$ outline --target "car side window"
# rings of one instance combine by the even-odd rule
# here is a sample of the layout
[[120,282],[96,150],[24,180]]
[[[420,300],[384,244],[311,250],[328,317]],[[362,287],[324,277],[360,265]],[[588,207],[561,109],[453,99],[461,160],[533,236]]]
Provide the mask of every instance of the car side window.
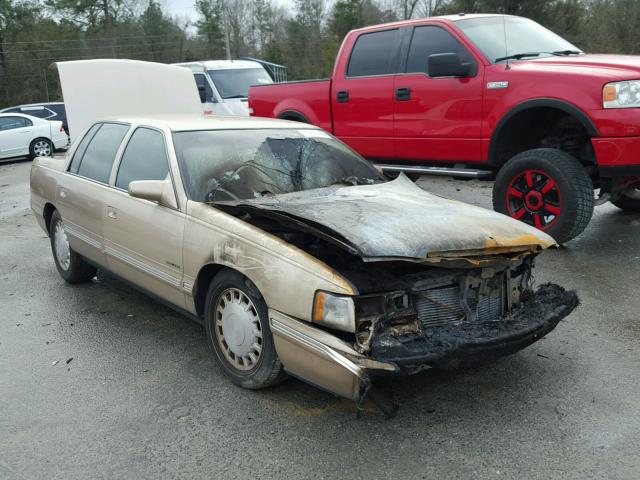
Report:
[[347,70],[347,77],[353,77],[384,75],[397,73],[397,56],[400,39],[400,29],[389,30],[367,33],[360,35],[356,41],[351,54]]
[[28,119],[23,117],[13,116],[9,116],[7,117],[0,117],[0,131],[4,131],[31,126],[34,124]]
[[457,53],[462,63],[471,63],[475,65],[475,60],[466,48],[445,29],[435,26],[421,26],[414,29],[407,60],[406,73],[423,73],[428,74],[428,57],[433,54],[452,53]]
[[52,112],[46,108],[42,107],[28,107],[26,108],[22,108],[21,113],[39,118],[45,119],[51,116]]
[[103,183],[108,183],[109,178],[113,162],[117,151],[130,126],[121,124],[109,123],[103,123],[90,140],[82,157],[77,171],[78,175]]
[[198,73],[194,73],[194,77],[198,90],[198,92],[200,97],[201,103],[205,103],[209,101],[212,101],[213,97],[213,92],[211,87],[204,74]]
[[78,169],[83,156],[89,143],[98,129],[100,128],[102,124],[95,124],[90,128],[80,142],[74,153],[71,163],[68,170],[73,173],[78,173]]
[[141,127],[135,130],[128,143],[125,150],[118,170],[115,187],[122,189],[127,190],[130,182],[141,180],[164,180],[169,173],[169,163],[166,151],[164,136],[159,131],[147,128]]

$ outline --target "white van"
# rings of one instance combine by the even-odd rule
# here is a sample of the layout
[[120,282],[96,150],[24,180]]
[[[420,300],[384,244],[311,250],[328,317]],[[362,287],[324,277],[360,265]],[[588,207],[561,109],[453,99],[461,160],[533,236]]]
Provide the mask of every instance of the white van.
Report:
[[206,114],[244,116],[249,116],[248,103],[248,90],[251,85],[272,84],[273,80],[260,63],[246,60],[213,60],[174,64],[192,69],[205,115]]

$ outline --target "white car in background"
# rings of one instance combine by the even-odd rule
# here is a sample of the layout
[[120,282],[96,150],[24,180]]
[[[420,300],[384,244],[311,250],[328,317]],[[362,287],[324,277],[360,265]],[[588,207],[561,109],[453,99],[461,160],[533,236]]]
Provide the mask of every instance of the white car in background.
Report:
[[27,156],[32,158],[38,156],[50,156],[57,150],[65,150],[69,143],[69,138],[64,130],[62,121],[50,121],[27,115],[15,113],[0,114],[0,159]]
[[250,86],[257,85],[272,84],[273,80],[263,66],[256,61],[242,60],[209,60],[175,64],[175,65],[190,68],[193,73],[200,97],[203,110],[206,115],[218,115],[249,116],[248,101],[248,91]]

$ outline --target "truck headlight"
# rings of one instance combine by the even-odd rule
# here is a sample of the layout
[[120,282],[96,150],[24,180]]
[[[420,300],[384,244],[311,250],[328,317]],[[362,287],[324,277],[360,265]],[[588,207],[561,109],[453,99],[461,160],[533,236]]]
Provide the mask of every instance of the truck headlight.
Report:
[[341,296],[321,291],[317,291],[315,295],[312,316],[313,322],[335,329],[350,332],[355,332],[355,306],[352,298],[347,296]]
[[616,108],[633,108],[640,107],[640,80],[635,80],[631,81],[626,81],[610,83],[604,86],[602,95],[603,97],[603,108],[607,109]]

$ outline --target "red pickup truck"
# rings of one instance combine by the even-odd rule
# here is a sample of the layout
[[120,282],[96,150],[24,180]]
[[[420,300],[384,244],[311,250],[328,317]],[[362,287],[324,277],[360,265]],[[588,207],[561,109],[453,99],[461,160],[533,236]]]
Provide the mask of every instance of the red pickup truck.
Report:
[[494,178],[493,208],[545,231],[563,243],[582,233],[592,216],[594,205],[609,200],[624,210],[640,212],[640,57],[616,55],[589,55],[530,19],[512,16],[463,14],[373,26],[349,32],[338,54],[331,79],[250,87],[249,100],[253,115],[313,123],[334,134],[366,158],[371,159],[390,172],[446,174],[461,177]]

